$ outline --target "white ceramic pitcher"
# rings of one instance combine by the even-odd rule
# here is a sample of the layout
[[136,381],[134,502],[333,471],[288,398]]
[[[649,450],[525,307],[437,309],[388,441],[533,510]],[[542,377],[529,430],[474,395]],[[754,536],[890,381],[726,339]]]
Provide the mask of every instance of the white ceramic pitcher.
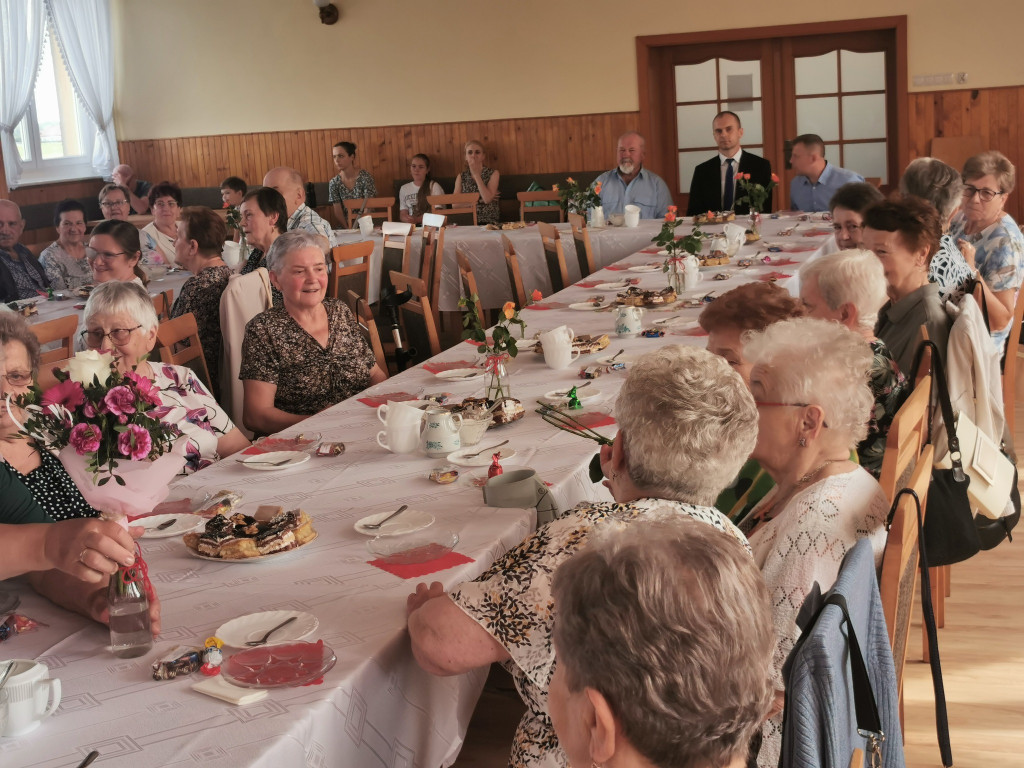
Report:
[[439,407],[432,407],[426,411],[422,436],[424,449],[427,456],[436,458],[445,456],[461,448],[460,430],[462,425],[462,417],[458,414],[452,414],[446,409]]
[[635,306],[623,306],[618,308],[617,312],[615,330],[618,336],[622,337],[635,335],[642,330],[642,319],[644,312],[643,308]]

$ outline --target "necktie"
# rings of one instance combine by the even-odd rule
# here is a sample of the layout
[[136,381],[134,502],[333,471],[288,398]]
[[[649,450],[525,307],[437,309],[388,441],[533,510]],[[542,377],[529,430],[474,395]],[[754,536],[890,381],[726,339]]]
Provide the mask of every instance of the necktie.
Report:
[[734,201],[734,159],[731,158],[726,161],[727,165],[725,179],[723,199],[722,209],[726,211],[732,210]]

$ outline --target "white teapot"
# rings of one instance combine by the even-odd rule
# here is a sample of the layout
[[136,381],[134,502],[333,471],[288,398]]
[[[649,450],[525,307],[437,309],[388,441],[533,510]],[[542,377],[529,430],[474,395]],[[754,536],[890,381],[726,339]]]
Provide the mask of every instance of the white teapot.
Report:
[[644,312],[643,308],[635,306],[623,306],[618,308],[616,319],[615,332],[622,337],[638,334],[642,329],[642,319]]
[[461,448],[460,430],[462,425],[462,415],[452,414],[442,407],[432,407],[427,410],[424,419],[424,426],[422,434],[423,447],[427,456],[435,458],[444,457]]

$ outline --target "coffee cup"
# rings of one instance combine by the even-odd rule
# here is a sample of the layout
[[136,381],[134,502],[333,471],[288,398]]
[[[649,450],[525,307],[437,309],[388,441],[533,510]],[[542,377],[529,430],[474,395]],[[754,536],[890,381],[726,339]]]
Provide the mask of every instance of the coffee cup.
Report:
[[423,408],[429,404],[424,401],[392,401],[378,407],[378,417],[387,429],[378,433],[376,438],[379,445],[392,453],[401,454],[411,453],[419,447],[424,412]]
[[49,679],[47,665],[31,660],[14,660],[11,672],[4,687],[0,692],[0,709],[4,710],[0,717],[0,721],[6,720],[0,733],[3,737],[14,737],[29,733],[57,709],[61,699],[61,685],[59,679]]
[[377,414],[380,421],[386,426],[391,423],[404,422],[418,422],[422,420],[424,413],[424,408],[431,404],[421,400],[411,401],[390,401],[378,407]]
[[627,227],[636,227],[639,225],[640,217],[640,210],[639,206],[633,205],[626,205],[624,208],[624,225]]
[[563,325],[539,335],[546,364],[552,369],[559,370],[566,368],[580,355],[579,351],[573,349],[572,342],[575,336],[572,330]]
[[367,215],[357,219],[357,222],[360,233],[363,237],[369,237],[373,231],[373,220],[371,216]]
[[557,508],[552,494],[533,469],[507,470],[502,474],[489,479],[483,487],[484,503],[491,507],[537,508],[538,526],[554,520],[557,513]]
[[240,243],[232,241],[225,241],[222,251],[221,257],[225,264],[233,270],[237,268],[242,256]]

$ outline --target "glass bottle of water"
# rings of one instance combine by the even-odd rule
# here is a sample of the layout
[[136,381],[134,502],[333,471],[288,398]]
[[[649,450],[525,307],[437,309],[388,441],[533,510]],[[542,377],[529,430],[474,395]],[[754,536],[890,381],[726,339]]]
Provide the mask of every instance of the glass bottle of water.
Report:
[[112,651],[116,657],[131,658],[146,654],[153,647],[153,642],[149,612],[149,604],[141,574],[136,568],[120,568],[111,577],[108,588],[109,622]]

